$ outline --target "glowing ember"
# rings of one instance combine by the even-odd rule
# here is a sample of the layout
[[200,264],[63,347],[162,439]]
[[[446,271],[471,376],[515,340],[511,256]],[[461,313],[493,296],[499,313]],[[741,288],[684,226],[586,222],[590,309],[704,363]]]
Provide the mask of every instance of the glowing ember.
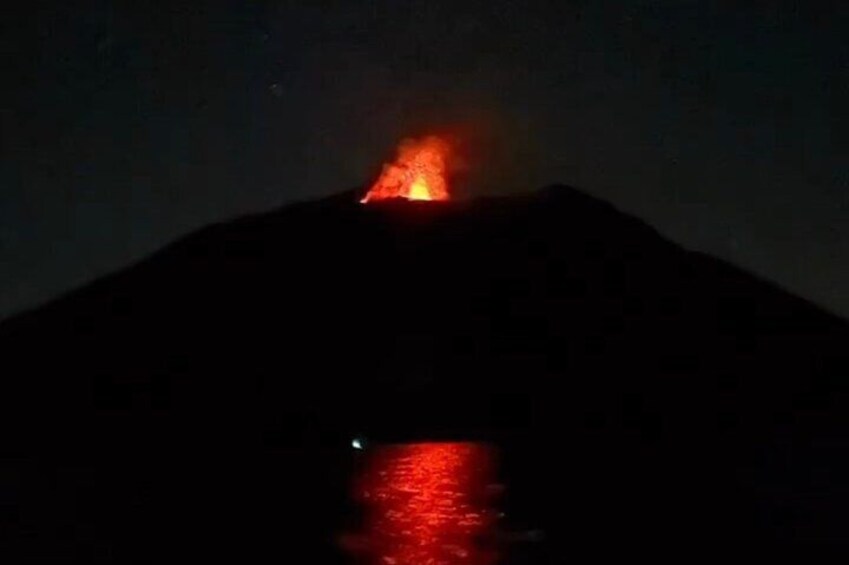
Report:
[[394,163],[384,165],[381,175],[361,201],[365,203],[375,200],[395,198],[405,198],[409,200],[423,200],[427,201],[448,200],[449,196],[446,179],[447,163],[451,148],[442,138],[431,136],[418,140],[406,140],[399,146],[397,158]]

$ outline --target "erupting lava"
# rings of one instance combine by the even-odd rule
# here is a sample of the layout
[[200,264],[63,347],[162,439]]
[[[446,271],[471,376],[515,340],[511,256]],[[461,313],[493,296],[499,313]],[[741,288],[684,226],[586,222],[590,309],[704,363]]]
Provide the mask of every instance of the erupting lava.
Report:
[[398,149],[398,154],[394,163],[384,165],[381,175],[360,202],[365,203],[375,200],[398,198],[429,201],[446,200],[450,199],[446,180],[447,162],[450,152],[450,148],[447,142],[437,136],[430,136],[417,140],[409,139],[402,142]]

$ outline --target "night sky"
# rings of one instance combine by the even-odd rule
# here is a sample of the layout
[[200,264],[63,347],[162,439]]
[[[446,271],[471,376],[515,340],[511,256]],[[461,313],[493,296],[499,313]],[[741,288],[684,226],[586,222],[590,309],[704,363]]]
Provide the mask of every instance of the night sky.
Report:
[[402,137],[446,129],[464,134],[472,168],[457,191],[468,194],[505,193],[560,182],[578,186],[648,221],[678,242],[722,257],[849,317],[849,6],[839,1],[751,3],[678,1],[507,2],[412,1],[340,2],[194,2],[203,8],[184,8],[189,2],[35,2],[1,19],[4,85],[0,92],[0,317],[38,303],[124,265],[209,222],[345,190],[368,183]]

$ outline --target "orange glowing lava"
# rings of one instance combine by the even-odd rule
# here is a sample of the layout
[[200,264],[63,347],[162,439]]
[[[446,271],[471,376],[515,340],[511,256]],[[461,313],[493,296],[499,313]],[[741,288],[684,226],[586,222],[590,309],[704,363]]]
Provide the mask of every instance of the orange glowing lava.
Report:
[[450,199],[446,178],[447,164],[451,149],[447,142],[437,136],[430,136],[417,140],[409,139],[402,142],[398,149],[398,154],[394,163],[384,165],[380,176],[360,202],[365,203],[376,200],[399,198],[412,200],[435,201]]
[[495,511],[489,506],[493,476],[493,452],[486,445],[471,443],[423,443],[417,444],[380,446],[369,453],[368,464],[355,489],[355,495],[364,504],[366,511],[363,538],[364,562],[373,565],[493,565],[498,557],[496,548],[485,540],[492,537],[495,521]]

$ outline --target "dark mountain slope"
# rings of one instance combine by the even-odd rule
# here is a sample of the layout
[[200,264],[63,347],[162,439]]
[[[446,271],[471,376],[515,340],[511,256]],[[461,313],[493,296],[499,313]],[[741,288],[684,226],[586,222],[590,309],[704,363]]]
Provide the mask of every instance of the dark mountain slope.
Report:
[[0,326],[4,451],[8,454],[2,489],[13,508],[6,533],[12,550],[45,558],[159,562],[230,553],[241,560],[292,558],[295,546],[312,548],[314,562],[334,557],[326,536],[337,527],[350,436],[361,431],[378,438],[478,437],[502,444],[515,513],[551,532],[550,554],[614,551],[610,539],[652,551],[700,547],[780,547],[797,543],[836,544],[844,542],[849,506],[848,396],[849,325],[804,301],[716,259],[680,249],[639,221],[572,189],[557,187],[524,196],[437,204],[397,202],[360,206],[352,193],[210,227],[175,243],[147,260]]

